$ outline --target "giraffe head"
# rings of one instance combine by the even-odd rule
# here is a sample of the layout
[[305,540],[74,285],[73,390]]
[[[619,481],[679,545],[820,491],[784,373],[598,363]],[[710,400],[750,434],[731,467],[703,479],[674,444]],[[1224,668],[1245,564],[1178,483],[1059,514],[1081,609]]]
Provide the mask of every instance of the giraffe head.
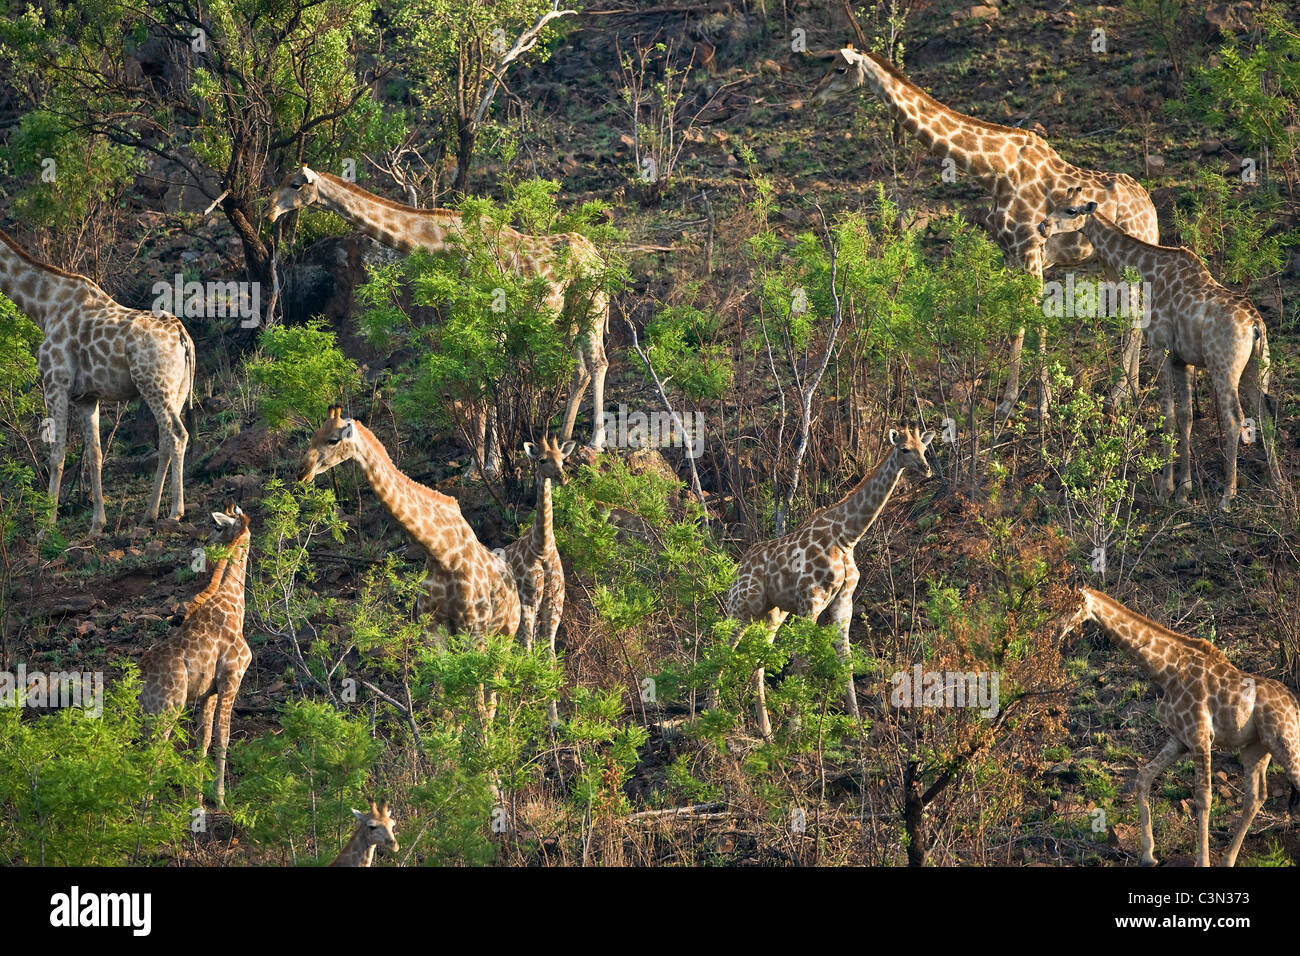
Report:
[[923,432],[906,425],[902,433],[890,428],[888,435],[889,443],[899,453],[901,460],[900,466],[902,470],[909,471],[923,478],[931,478],[932,472],[926,453],[935,436],[933,431]]
[[268,213],[269,221],[274,222],[281,216],[289,212],[317,202],[319,198],[318,175],[304,165],[285,179],[273,197]]
[[211,516],[215,523],[217,530],[216,534],[218,542],[222,544],[229,544],[239,538],[249,527],[250,519],[237,504],[231,503],[225,512],[212,512]]
[[1046,219],[1039,223],[1038,232],[1045,239],[1061,233],[1077,232],[1082,228],[1087,218],[1097,211],[1098,205],[1096,201],[1084,202],[1080,194],[1080,187],[1075,186],[1066,191],[1063,202],[1055,206]]
[[862,87],[867,81],[867,73],[863,56],[850,46],[837,51],[834,57],[831,69],[814,90],[810,100],[814,105],[824,105],[832,99]]
[[540,447],[531,442],[526,442],[523,447],[529,458],[536,463],[538,478],[549,478],[560,484],[565,484],[564,463],[576,448],[576,442],[570,440],[560,445],[558,440],[544,436]]
[[353,809],[352,812],[361,830],[367,845],[396,853],[401,849],[394,832],[395,819],[390,813],[388,803],[385,799],[377,807],[375,801],[371,799],[369,812],[364,812]]
[[1094,610],[1092,592],[1087,588],[1077,588],[1072,593],[1062,618],[1062,623],[1058,641],[1062,641],[1072,632],[1087,620],[1091,618]]
[[357,454],[359,437],[352,420],[343,418],[341,405],[330,406],[327,420],[313,435],[301,465],[299,481],[304,482],[310,481],[317,475],[353,458]]

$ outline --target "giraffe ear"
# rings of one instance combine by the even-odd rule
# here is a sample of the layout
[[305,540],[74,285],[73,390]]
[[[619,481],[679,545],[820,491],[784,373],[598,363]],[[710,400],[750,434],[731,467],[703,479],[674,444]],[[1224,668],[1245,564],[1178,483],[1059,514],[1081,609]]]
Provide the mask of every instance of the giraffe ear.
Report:
[[932,430],[927,430],[920,436],[920,440],[923,447],[928,448],[935,438],[935,432]]
[[1098,203],[1095,201],[1090,201],[1084,208],[1084,214],[1091,214],[1095,212],[1098,207]]
[[537,460],[538,456],[535,444],[531,442],[524,442],[523,449],[528,457],[532,460]]
[[222,512],[212,512],[211,515],[216,524],[224,528],[233,527],[237,522],[233,517]]
[[888,433],[888,439],[891,445],[897,446],[899,441],[899,436],[897,431],[891,428]]
[[354,434],[354,424],[350,419],[340,427],[337,437],[341,440],[350,440]]
[[359,823],[366,823],[368,818],[366,814],[353,808],[351,811],[353,813],[355,820]]
[[317,174],[304,164],[301,171],[303,176],[307,183],[314,184],[317,182],[318,178]]
[[560,450],[562,457],[567,458],[572,454],[576,447],[576,441],[570,440],[564,443]]

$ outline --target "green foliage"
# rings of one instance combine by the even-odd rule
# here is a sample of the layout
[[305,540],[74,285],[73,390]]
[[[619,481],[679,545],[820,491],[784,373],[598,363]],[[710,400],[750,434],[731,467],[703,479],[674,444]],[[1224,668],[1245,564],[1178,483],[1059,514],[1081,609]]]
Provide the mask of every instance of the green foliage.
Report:
[[[1059,481],[1062,511],[1067,532],[1075,535],[1090,557],[1103,547],[1108,566],[1119,567],[1119,559],[1147,530],[1134,509],[1137,488],[1161,471],[1175,451],[1175,436],[1163,431],[1150,436],[1140,417],[1139,406],[1127,406],[1107,415],[1103,395],[1093,388],[1077,386],[1059,365],[1052,365],[1050,382],[1056,398],[1049,439],[1044,446],[1044,459]],[[1040,485],[1035,490],[1047,495]]]
[[22,117],[17,134],[11,140],[5,152],[15,174],[33,178],[15,197],[13,212],[28,224],[62,232],[73,231],[89,218],[97,206],[116,204],[143,164],[131,149],[111,142],[101,136],[89,136],[73,129],[65,117],[38,108]]
[[100,717],[76,706],[26,721],[21,706],[0,706],[0,858],[6,865],[67,866],[135,865],[174,859],[187,832],[204,775],[204,764],[177,750],[178,738],[142,740],[143,719],[138,706],[139,672],[130,664],[121,677],[106,687]]
[[1182,201],[1173,207],[1174,222],[1181,242],[1200,255],[1210,269],[1230,283],[1245,284],[1280,271],[1286,260],[1285,247],[1300,245],[1300,230],[1280,231],[1278,227],[1281,200],[1275,191],[1263,189],[1233,199],[1228,181],[1212,169],[1199,169],[1196,175],[1196,190],[1185,193]]
[[734,373],[727,344],[723,339],[722,318],[690,305],[665,306],[646,326],[647,353],[661,379],[669,379],[689,399],[696,402],[721,399],[734,381]]
[[1300,156],[1300,33],[1292,11],[1277,3],[1262,6],[1255,18],[1259,28],[1255,48],[1246,50],[1242,37],[1230,36],[1220,48],[1217,63],[1193,71],[1194,84],[1187,98],[1185,112],[1228,132],[1247,155],[1255,159],[1261,181],[1266,173],[1266,162],[1281,168],[1289,184],[1297,182],[1297,160]]
[[[333,645],[320,635],[315,622],[329,618],[336,610],[338,598],[318,588],[319,572],[309,559],[309,549],[314,541],[324,538],[342,542],[346,525],[339,516],[333,490],[299,482],[287,487],[280,479],[270,479],[262,502],[263,530],[255,543],[255,558],[247,588],[248,615],[258,622],[261,630],[286,643],[303,681],[327,689],[343,654],[330,661]],[[310,632],[316,639],[304,649],[302,634]]]
[[360,374],[355,362],[344,355],[337,345],[335,333],[325,327],[324,319],[316,318],[301,326],[289,327],[276,325],[266,328],[259,337],[259,353],[245,363],[247,378],[257,390],[258,411],[274,431],[294,423],[308,423],[313,425],[324,418],[330,405],[346,402],[361,386]]
[[261,734],[231,752],[231,766],[237,781],[228,798],[235,818],[259,847],[274,851],[291,864],[312,860],[332,859],[352,832],[354,822],[349,807],[366,807],[366,780],[384,745],[372,737],[366,719],[348,717],[322,701],[300,700],[287,702],[279,711],[279,733]]
[[[602,263],[593,263],[572,254],[572,246],[561,252],[556,278],[569,286],[562,314],[549,300],[550,284],[541,276],[523,276],[502,252],[502,233],[515,221],[528,228],[582,228],[600,215],[601,206],[589,205],[564,216],[554,204],[556,183],[532,181],[515,186],[503,205],[484,199],[466,199],[460,209],[466,229],[445,253],[432,254],[420,249],[402,262],[374,269],[357,294],[365,309],[358,322],[371,344],[383,348],[407,347],[409,359],[393,375],[393,403],[399,419],[412,425],[471,428],[470,409],[485,402],[497,406],[503,448],[518,448],[526,437],[551,431],[553,419],[574,369],[574,325],[599,320],[588,314],[596,290],[612,293],[626,282],[625,265],[611,250],[602,252]],[[604,228],[593,232],[604,242],[615,235]],[[429,323],[427,309],[438,318]]]

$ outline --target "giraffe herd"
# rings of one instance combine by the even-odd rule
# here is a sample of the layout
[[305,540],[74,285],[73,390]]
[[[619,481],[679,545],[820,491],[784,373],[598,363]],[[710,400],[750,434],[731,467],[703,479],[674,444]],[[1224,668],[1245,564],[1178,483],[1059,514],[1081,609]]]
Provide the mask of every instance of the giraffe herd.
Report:
[[[1220,285],[1191,250],[1159,245],[1156,209],[1148,193],[1128,175],[1079,168],[1067,162],[1039,135],[964,116],[925,93],[882,56],[845,47],[813,95],[821,105],[865,85],[921,145],[982,184],[993,202],[984,223],[1009,265],[1042,279],[1045,269],[1097,261],[1110,277],[1134,268],[1153,288],[1147,321],[1128,331],[1113,401],[1122,401],[1136,390],[1143,334],[1160,387],[1167,428],[1177,431],[1179,478],[1170,460],[1160,486],[1161,496],[1186,504],[1190,478],[1191,367],[1205,367],[1210,376],[1223,433],[1225,484],[1220,507],[1227,511],[1236,492],[1236,447],[1255,438],[1241,400],[1260,423],[1270,396],[1267,330],[1252,302]],[[548,305],[569,324],[578,361],[558,437],[523,446],[535,466],[536,506],[532,525],[513,543],[495,552],[479,539],[456,500],[403,475],[376,434],[334,405],[310,439],[298,475],[302,483],[353,460],[382,505],[426,553],[425,574],[415,607],[439,642],[448,634],[514,637],[530,649],[540,639],[553,657],[565,602],[565,575],[553,525],[552,482],[563,482],[582,399],[589,385],[593,391],[591,449],[602,452],[608,298],[582,281],[602,266],[596,247],[580,234],[530,236],[506,226],[488,228],[501,270],[548,280]],[[93,497],[92,536],[105,528],[98,403],[143,398],[159,424],[158,464],[146,519],[156,521],[169,470],[172,520],[184,515],[185,408],[195,391],[195,345],[179,317],[120,306],[91,280],[41,263],[0,231],[0,288],[45,334],[37,357],[47,408],[51,499],[58,506],[70,405],[82,420]],[[1149,791],[1156,776],[1188,753],[1194,762],[1199,864],[1209,866],[1210,756],[1214,747],[1239,750],[1247,779],[1242,816],[1222,863],[1232,866],[1267,793],[1264,774],[1274,758],[1300,793],[1300,705],[1284,684],[1238,671],[1214,645],[1162,627],[1097,591],[1078,587],[1060,637],[1092,620],[1139,662],[1165,694],[1157,713],[1171,740],[1137,777],[1142,864],[1155,864]],[[763,622],[770,642],[790,613],[816,620],[826,612],[838,631],[837,654],[848,660],[854,596],[859,577],[854,551],[906,474],[927,480],[933,432],[910,426],[888,433],[884,458],[840,501],[816,512],[796,531],[752,546],[743,556],[725,602],[727,616],[741,623]],[[215,738],[215,802],[223,807],[231,709],[253,655],[243,635],[246,578],[252,542],[249,516],[234,506],[211,515],[228,550],[189,607],[179,631],[143,652],[141,709],[155,716],[197,706],[203,756]],[[403,206],[305,164],[285,178],[268,205],[269,222],[310,205],[321,205],[397,252],[456,250],[468,228],[457,211]],[[388,802],[372,802],[332,866],[370,866],[376,849],[399,850]],[[501,470],[494,407],[476,410],[475,466],[486,477]],[[1012,342],[1008,381],[996,414],[1009,417],[1019,399],[1023,327]],[[763,669],[753,674],[758,733],[771,737]],[[851,673],[843,694],[846,714],[861,715]],[[493,720],[495,697],[479,691],[482,717]],[[1036,412],[1046,417],[1049,398],[1044,378]],[[550,723],[559,725],[558,702],[549,702]]]

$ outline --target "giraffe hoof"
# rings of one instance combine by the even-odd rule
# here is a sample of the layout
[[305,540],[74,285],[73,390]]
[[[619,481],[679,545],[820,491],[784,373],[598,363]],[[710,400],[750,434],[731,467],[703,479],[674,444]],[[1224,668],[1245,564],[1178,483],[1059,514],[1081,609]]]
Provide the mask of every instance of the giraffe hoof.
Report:
[[1153,857],[1143,858],[1139,861],[1139,866],[1144,867],[1155,867],[1159,865],[1159,861]]

